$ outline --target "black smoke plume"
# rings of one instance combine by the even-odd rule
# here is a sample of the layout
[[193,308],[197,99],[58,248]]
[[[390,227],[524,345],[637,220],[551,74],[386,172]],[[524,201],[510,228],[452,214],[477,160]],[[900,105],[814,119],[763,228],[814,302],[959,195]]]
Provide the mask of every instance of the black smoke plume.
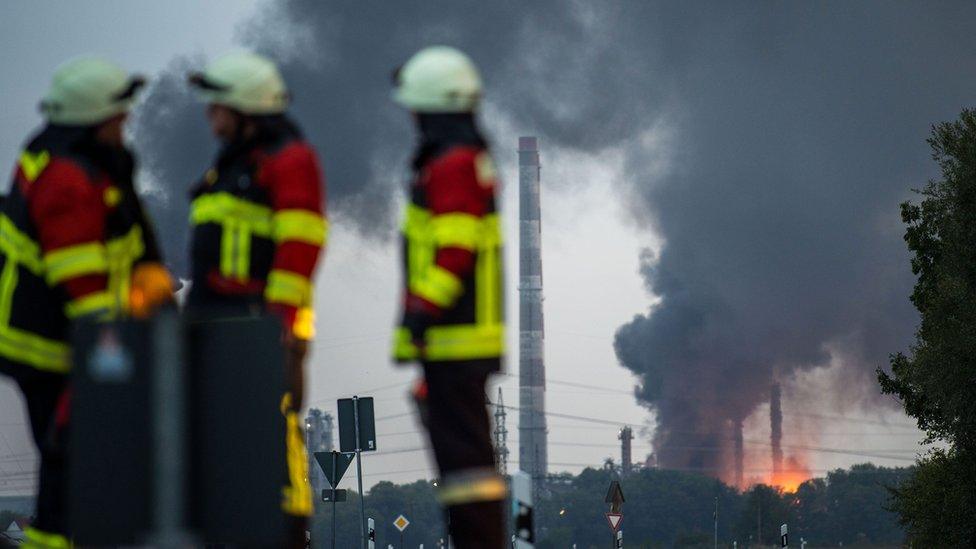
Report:
[[[638,398],[657,413],[656,456],[660,465],[718,471],[726,467],[714,449],[727,446],[731,428],[767,399],[774,370],[786,381],[794,371],[841,360],[848,384],[863,386],[890,350],[904,348],[915,319],[907,297],[911,283],[896,205],[932,173],[924,142],[931,124],[952,117],[973,99],[976,50],[970,31],[976,8],[968,4],[815,3],[533,2],[413,1],[378,3],[289,0],[268,5],[243,31],[243,44],[281,60],[295,97],[294,113],[324,158],[332,217],[370,237],[388,235],[411,141],[408,117],[388,101],[390,71],[423,45],[443,42],[467,50],[483,69],[491,110],[518,124],[517,131],[541,136],[549,146],[589,152],[623,151],[628,166],[618,188],[637,218],[653,226],[665,243],[659,256],[644,255],[640,273],[660,303],[618,329],[615,342],[617,357],[639,377]],[[168,197],[162,212],[170,255],[182,256],[185,185],[201,172],[213,150],[202,126],[202,114],[182,86],[182,69],[198,62],[190,58],[156,82],[138,124],[138,141],[149,171]],[[644,137],[655,128],[667,129],[668,168],[663,174]]]

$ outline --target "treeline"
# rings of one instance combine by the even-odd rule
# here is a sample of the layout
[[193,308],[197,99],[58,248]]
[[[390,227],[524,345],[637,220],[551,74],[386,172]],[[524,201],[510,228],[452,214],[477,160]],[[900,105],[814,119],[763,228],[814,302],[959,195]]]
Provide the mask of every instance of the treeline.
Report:
[[[910,477],[911,469],[879,467],[867,464],[829,473],[826,478],[813,479],[801,485],[796,493],[785,493],[762,484],[742,493],[712,478],[693,473],[647,469],[622,477],[613,469],[587,469],[578,475],[561,474],[552,477],[547,495],[536,506],[538,549],[595,548],[604,548],[610,545],[610,532],[604,515],[608,506],[603,502],[610,480],[620,480],[625,496],[623,528],[626,547],[712,547],[714,502],[717,497],[720,547],[731,547],[734,540],[742,548],[778,545],[780,523],[790,524],[791,546],[799,547],[801,537],[808,542],[807,549],[830,546],[897,547],[906,537],[894,514],[885,509],[890,503],[890,489]],[[409,484],[378,483],[366,495],[366,513],[376,521],[377,547],[400,546],[400,537],[392,522],[401,513],[412,522],[404,534],[404,547],[436,548],[438,540],[443,538],[444,524],[431,481],[419,481]],[[354,547],[359,537],[359,503],[357,494],[350,492],[348,501],[337,504],[337,547]],[[313,547],[329,547],[331,524],[331,504],[319,504],[313,530]]]

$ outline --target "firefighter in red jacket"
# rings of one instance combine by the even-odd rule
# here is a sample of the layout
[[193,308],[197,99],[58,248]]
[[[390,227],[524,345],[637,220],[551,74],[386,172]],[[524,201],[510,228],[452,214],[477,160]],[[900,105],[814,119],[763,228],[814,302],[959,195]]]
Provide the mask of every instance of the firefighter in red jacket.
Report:
[[60,66],[40,107],[47,124],[29,142],[20,157],[10,189],[0,208],[0,371],[14,377],[25,397],[33,436],[41,457],[35,521],[26,532],[25,548],[69,548],[65,510],[65,474],[64,435],[68,406],[67,375],[71,369],[69,337],[72,322],[81,317],[107,319],[123,316],[146,316],[153,308],[172,299],[173,283],[161,262],[155,238],[133,186],[134,157],[124,148],[122,133],[128,110],[144,80],[98,58],[80,58]]
[[404,260],[403,316],[395,336],[394,357],[399,362],[418,361],[423,365],[423,381],[417,394],[441,476],[439,499],[447,509],[451,535],[458,548],[500,548],[505,546],[503,501],[506,496],[506,484],[496,469],[486,406],[485,384],[489,375],[500,369],[504,335],[501,240],[496,204],[496,173],[474,115],[481,93],[480,77],[473,63],[460,51],[440,45],[419,51],[395,74],[395,100],[413,113],[421,141],[413,161],[414,174],[402,229]]
[[208,104],[207,113],[214,134],[223,144],[216,161],[193,192],[191,211],[192,238],[191,255],[193,283],[188,300],[188,310],[205,316],[251,314],[268,311],[279,316],[284,326],[288,390],[281,407],[287,423],[288,484],[284,489],[283,511],[293,517],[294,535],[304,540],[305,523],[312,512],[311,489],[307,480],[307,460],[297,415],[303,405],[303,363],[313,331],[313,275],[328,232],[324,214],[325,190],[317,155],[285,113],[290,97],[275,63],[254,53],[233,53],[216,60],[204,72],[191,75],[190,80]]

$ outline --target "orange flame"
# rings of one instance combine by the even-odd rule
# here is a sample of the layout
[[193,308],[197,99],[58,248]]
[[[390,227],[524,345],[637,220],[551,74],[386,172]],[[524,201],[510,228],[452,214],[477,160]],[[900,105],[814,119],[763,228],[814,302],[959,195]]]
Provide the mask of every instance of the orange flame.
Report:
[[785,461],[783,470],[776,474],[770,474],[765,483],[771,486],[774,486],[788,493],[795,493],[802,483],[812,478],[809,468],[799,459],[794,456],[790,456]]

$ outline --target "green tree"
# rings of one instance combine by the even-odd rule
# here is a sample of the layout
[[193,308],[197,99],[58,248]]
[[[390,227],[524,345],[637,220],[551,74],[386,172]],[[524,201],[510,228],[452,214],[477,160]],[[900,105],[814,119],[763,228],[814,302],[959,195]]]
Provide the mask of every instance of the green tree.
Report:
[[890,358],[891,374],[878,370],[882,391],[897,396],[932,441],[946,442],[949,450],[933,452],[920,462],[911,480],[894,489],[893,509],[897,511],[911,538],[921,546],[976,547],[976,522],[971,518],[976,499],[976,345],[976,111],[964,110],[957,121],[936,125],[928,142],[942,175],[919,191],[921,202],[901,204],[901,216],[907,227],[905,237],[911,256],[911,268],[918,279],[910,299],[922,316],[915,340],[907,354],[897,353]]

